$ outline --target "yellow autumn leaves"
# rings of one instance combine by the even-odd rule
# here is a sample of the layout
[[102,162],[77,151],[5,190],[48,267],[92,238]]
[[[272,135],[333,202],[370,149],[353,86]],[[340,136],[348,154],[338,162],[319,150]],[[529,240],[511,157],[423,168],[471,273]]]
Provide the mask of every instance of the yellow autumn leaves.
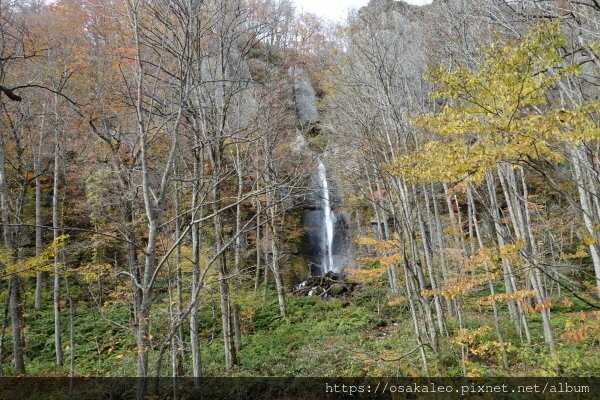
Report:
[[560,146],[564,144],[574,144],[586,139],[600,137],[600,129],[594,119],[600,110],[600,102],[572,106],[569,110],[557,103],[556,99],[549,101],[552,89],[565,77],[579,73],[579,66],[566,65],[559,52],[565,41],[557,22],[540,24],[521,40],[502,45],[494,44],[485,50],[482,67],[475,71],[465,66],[449,71],[444,67],[431,68],[426,76],[437,89],[431,96],[445,104],[442,111],[419,116],[414,121],[416,126],[424,128],[439,138],[414,149],[413,153],[398,157],[390,168],[393,173],[406,179],[408,184],[441,182],[454,183],[465,181],[480,182],[487,172],[501,162],[518,164],[528,160],[544,159],[551,162],[561,162],[563,158]]
[[30,257],[23,260],[15,260],[12,252],[8,250],[4,251],[0,251],[0,262],[3,267],[1,276],[4,280],[10,278],[12,275],[17,274],[21,276],[35,276],[37,272],[48,271],[52,269],[53,265],[53,260],[59,249],[64,248],[69,235],[62,235],[57,238],[47,247],[43,250],[39,256]]
[[[469,256],[459,249],[448,248],[444,249],[448,262],[454,265],[456,272],[449,273],[446,282],[435,290],[421,290],[421,295],[425,297],[440,296],[451,299],[479,290],[482,286],[495,281],[500,277],[500,259],[508,260],[515,266],[521,265],[523,260],[519,253],[524,245],[523,241],[519,240],[513,243],[497,247],[487,247],[478,249],[473,256]],[[371,246],[381,256],[373,257],[363,257],[361,261],[373,264],[371,268],[352,270],[348,272],[352,277],[363,282],[373,282],[380,278],[389,268],[400,265],[404,259],[402,254],[398,252],[400,248],[398,238],[382,241],[367,237],[362,237],[357,240],[358,245]],[[536,294],[530,290],[523,290],[510,293],[504,293],[487,296],[479,299],[478,305],[489,305],[495,302],[504,302],[519,301]],[[483,270],[485,264],[487,269]]]

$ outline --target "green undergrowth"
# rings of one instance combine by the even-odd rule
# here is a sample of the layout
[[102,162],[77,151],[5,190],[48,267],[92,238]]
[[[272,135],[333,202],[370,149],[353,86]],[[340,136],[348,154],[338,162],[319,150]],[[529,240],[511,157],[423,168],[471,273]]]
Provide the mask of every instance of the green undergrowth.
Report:
[[[229,372],[225,370],[218,304],[215,297],[203,304],[200,311],[202,323],[201,340],[203,374],[217,376],[416,376],[426,374],[414,335],[414,329],[406,301],[403,297],[390,298],[385,289],[363,286],[349,297],[326,300],[314,297],[287,296],[287,318],[281,318],[277,301],[265,301],[249,292],[234,299],[241,306],[242,348],[239,354],[239,366]],[[532,346],[527,346],[518,335],[505,307],[501,307],[499,323],[504,342],[509,368],[504,368],[499,351],[488,348],[486,344],[497,342],[491,309],[464,305],[462,324],[470,330],[481,329],[481,335],[468,351],[470,355],[465,358],[463,350],[456,340],[460,327],[456,316],[446,316],[448,334],[440,337],[440,348],[437,356],[426,346],[429,375],[459,376],[465,374],[476,376],[555,376],[597,376],[600,372],[600,362],[596,356],[599,345],[600,325],[597,318],[588,317],[589,307],[575,299],[567,306],[557,301],[551,313],[557,347],[556,354],[552,357],[544,343],[540,315],[532,311],[528,316],[532,337]],[[79,300],[74,311],[75,373],[81,376],[135,376],[136,348],[128,307],[121,305],[105,306],[99,309]],[[63,306],[62,319],[64,367],[54,366],[54,316],[51,304],[41,311],[30,311],[25,314],[27,325],[25,333],[27,373],[31,375],[63,376],[68,374],[71,357],[69,309]],[[156,301],[152,324],[153,335],[157,337],[167,328],[166,299]],[[161,374],[170,376],[170,353],[166,351]],[[575,340],[565,335],[568,327],[585,333],[584,337]],[[5,354],[10,353],[11,339],[8,329],[5,341]],[[190,374],[189,351],[184,360],[184,373]],[[151,352],[150,365],[155,368],[159,351]],[[10,375],[9,357],[5,358],[4,370]],[[189,329],[185,325],[184,334],[189,338]],[[478,353],[471,351],[479,347],[485,350]],[[269,293],[267,299],[274,299],[274,293]],[[158,349],[158,339],[153,343]]]

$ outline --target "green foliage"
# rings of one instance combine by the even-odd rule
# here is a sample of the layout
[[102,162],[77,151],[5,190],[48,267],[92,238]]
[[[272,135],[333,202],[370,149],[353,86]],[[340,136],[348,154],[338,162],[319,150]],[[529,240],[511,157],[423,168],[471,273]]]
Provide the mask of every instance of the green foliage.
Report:
[[[128,323],[128,309],[121,307],[113,307],[105,309],[100,312],[94,308],[78,307],[75,311],[75,363],[77,372],[88,375],[129,376],[135,373],[135,342],[130,332],[121,328],[118,324]],[[24,316],[29,324],[26,334],[26,355],[29,360],[27,368],[29,373],[33,375],[65,375],[69,372],[66,366],[59,368],[54,365],[54,315],[51,309],[38,312],[34,311]],[[68,365],[72,349],[69,348],[69,314],[62,312],[62,319],[63,346],[65,345],[65,364]]]
[[[280,318],[277,302],[250,301],[251,289],[242,289],[250,297],[237,296],[243,304],[242,314],[252,311],[243,324],[243,348],[239,356],[242,365],[234,371],[225,371],[218,312],[213,318],[210,303],[201,309],[201,327],[203,369],[207,375],[270,376],[379,376],[383,375],[412,376],[421,374],[419,353],[415,352],[397,362],[389,362],[415,349],[413,329],[405,303],[396,301],[397,297],[391,297],[383,284],[359,288],[349,299],[322,300],[316,297],[302,297],[288,296],[288,318]],[[496,338],[491,328],[493,315],[487,307],[482,308],[468,302],[464,303],[463,325],[470,327],[470,331],[460,331],[456,318],[447,317],[447,326],[452,340],[441,338],[440,353],[431,367],[437,374],[461,377],[460,347],[454,338],[462,338],[468,342],[467,371],[472,375],[502,376],[511,375],[592,375],[600,373],[600,364],[590,349],[596,346],[595,331],[598,320],[595,313],[583,311],[574,298],[570,303],[553,309],[553,324],[559,337],[568,332],[568,320],[573,321],[572,330],[589,327],[585,339],[560,343],[556,356],[550,356],[544,346],[527,347],[521,344],[509,320],[503,317],[501,321],[510,368],[509,372],[502,367]],[[135,342],[132,333],[126,327],[130,316],[127,307],[111,305],[98,310],[79,300],[75,312],[76,369],[79,374],[121,376],[135,374]],[[51,307],[38,312],[32,311],[25,315],[28,326],[25,332],[28,373],[35,375],[67,375],[68,367],[54,367],[53,314]],[[155,332],[163,331],[168,323],[163,308],[165,298],[158,301],[153,326]],[[62,322],[67,365],[71,353],[68,347],[69,315],[63,311]],[[535,313],[528,316],[533,336],[539,339],[542,335],[539,315]],[[163,363],[164,373],[168,375],[168,363]],[[4,344],[10,346],[10,334]],[[189,374],[189,365],[185,364],[185,372]],[[482,334],[469,335],[475,331]]]

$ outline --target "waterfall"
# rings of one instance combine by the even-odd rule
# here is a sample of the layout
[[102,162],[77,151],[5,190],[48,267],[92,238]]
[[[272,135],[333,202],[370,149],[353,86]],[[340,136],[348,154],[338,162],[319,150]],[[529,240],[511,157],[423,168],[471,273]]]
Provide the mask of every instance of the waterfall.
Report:
[[335,271],[332,252],[334,233],[334,216],[331,210],[329,187],[327,180],[326,169],[321,160],[319,160],[318,169],[318,177],[321,193],[321,197],[323,205],[323,232],[321,236],[321,247],[323,251],[323,257],[321,265],[323,274],[331,271]]

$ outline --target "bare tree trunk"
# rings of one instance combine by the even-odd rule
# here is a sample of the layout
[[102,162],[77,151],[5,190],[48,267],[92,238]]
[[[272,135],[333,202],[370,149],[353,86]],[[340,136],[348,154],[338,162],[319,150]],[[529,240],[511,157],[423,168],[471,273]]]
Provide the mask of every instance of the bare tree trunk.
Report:
[[[41,184],[40,179],[41,171],[40,166],[42,141],[44,129],[45,113],[45,104],[43,107],[41,124],[40,129],[40,139],[37,154],[34,154],[35,195],[35,230],[36,256],[40,256],[43,246],[42,237]],[[36,285],[34,299],[34,309],[37,311],[41,310],[42,304],[42,293],[44,277],[44,272],[38,272],[36,275]]]
[[410,277],[408,264],[405,259],[405,266],[404,270],[405,274],[405,280],[407,295],[411,317],[415,334],[416,341],[419,348],[420,353],[424,371],[426,376],[430,375],[429,374],[429,370],[427,357],[422,339],[421,330],[417,315],[413,298],[414,294],[410,282],[412,278]]
[[[450,224],[452,231],[457,233],[453,234],[455,242],[461,246],[461,248],[464,248],[464,241],[460,232],[462,232],[462,228],[460,225],[455,212],[451,195],[450,195],[448,186],[445,182],[443,185],[444,192],[444,196],[446,200],[447,207],[450,220]],[[460,297],[456,296],[453,300],[454,307],[461,329],[463,326],[463,318],[461,309],[460,304]],[[458,208],[458,203],[456,205]]]
[[503,166],[500,170],[501,181],[506,198],[516,236],[524,242],[526,247],[524,256],[528,267],[526,271],[527,277],[533,289],[536,293],[536,302],[541,309],[542,322],[545,340],[550,350],[551,354],[555,354],[555,348],[550,319],[549,311],[546,306],[545,291],[541,282],[538,269],[535,243],[531,231],[527,197],[527,191],[523,175],[517,180],[515,173],[510,166]]
[[[264,253],[265,259],[264,265],[263,286],[263,300],[266,301],[268,293],[269,279],[269,273],[270,265],[267,252]],[[269,236],[267,234],[269,225],[265,224],[263,235],[263,239]],[[264,206],[268,207],[268,203]]]
[[[504,229],[501,223],[498,200],[496,194],[496,186],[494,180],[494,175],[489,172],[486,178],[488,193],[490,201],[491,215],[493,220],[498,246],[502,248],[505,244],[504,233]],[[514,301],[509,301],[509,313],[512,308],[513,319],[517,332],[523,342],[523,335],[524,333],[527,344],[531,346],[532,340],[526,315],[520,302]],[[510,260],[505,257],[501,259],[506,290],[507,293],[515,293],[517,290],[516,280]]]
[[[176,295],[175,297],[173,311],[176,317],[174,320],[178,321],[182,314],[183,294],[181,265],[182,261],[181,244],[177,243],[175,251],[175,283]],[[179,323],[176,336],[174,334],[173,343],[174,352],[173,365],[173,375],[174,377],[178,376],[182,368],[184,361],[184,333],[183,324]],[[181,223],[180,216],[181,212],[180,205],[180,189],[179,184],[176,180],[175,185],[175,193],[174,197],[175,209],[175,227],[174,236],[177,240],[181,235]]]
[[[202,375],[201,362],[201,355],[199,343],[199,322],[198,317],[199,301],[198,296],[200,281],[201,241],[201,227],[199,222],[194,222],[191,227],[192,241],[192,280],[191,291],[192,297],[191,302],[192,306],[190,312],[190,344],[192,356],[192,373],[193,377],[198,378]],[[192,209],[197,210],[198,219],[202,218],[203,214],[203,210],[200,198],[200,189],[203,176],[203,168],[204,156],[203,151],[198,149],[194,151],[194,181],[192,199]],[[196,379],[194,381],[196,387],[198,387],[200,382]],[[198,137],[196,142],[199,142]]]
[[595,232],[597,225],[596,221],[598,220],[597,215],[592,208],[591,203],[589,190],[595,184],[584,179],[583,169],[581,166],[583,156],[580,154],[580,150],[574,148],[571,155],[574,179],[578,189],[580,205],[584,223],[587,230],[587,234],[595,240],[590,241],[589,247],[593,262],[596,281],[597,295],[600,295],[600,252],[598,248],[598,238]]
[[265,136],[264,141],[265,160],[267,173],[267,180],[268,190],[266,207],[269,213],[269,225],[271,232],[271,250],[272,256],[271,269],[275,281],[278,298],[278,301],[281,317],[287,317],[286,308],[285,291],[281,275],[279,264],[279,235],[277,219],[277,202],[275,189],[276,183],[275,179],[272,175],[274,168],[272,161],[271,149],[267,143],[267,139]]
[[[241,279],[242,267],[241,269],[242,258],[241,254],[242,250],[242,199],[244,187],[242,165],[240,150],[240,144],[236,142],[235,149],[235,167],[237,178],[237,189],[235,221],[234,269],[236,276],[234,281],[237,289],[239,289],[241,284]],[[232,321],[234,346],[237,355],[241,351],[242,347],[240,320],[240,305],[236,303],[232,308]]]
[[[419,229],[421,236],[423,251],[432,290],[434,291],[434,301],[439,332],[442,334],[446,331],[445,327],[443,310],[440,295],[437,291],[438,289],[437,279],[434,272],[430,245],[429,236],[425,228],[425,223],[419,206],[418,205],[418,195],[415,189],[414,195],[416,207],[417,221],[419,225]],[[428,209],[428,197],[425,193],[425,201]],[[426,188],[423,188],[425,192],[426,194]]]
[[[12,326],[13,350],[13,354],[15,365],[15,373],[18,375],[24,375],[25,371],[24,354],[21,333],[21,326],[22,318],[20,306],[20,297],[19,293],[20,287],[20,280],[18,275],[14,275],[10,280],[9,306]],[[9,201],[5,167],[5,150],[4,135],[0,131],[0,212],[2,217],[3,229],[3,240],[6,247],[12,251],[12,256],[15,261],[18,257],[18,252],[16,248],[14,234],[9,215]]]
[[230,299],[229,294],[229,279],[227,271],[226,254],[223,250],[223,240],[222,235],[223,230],[220,211],[219,210],[221,206],[221,190],[219,182],[221,170],[221,163],[222,149],[221,144],[216,144],[211,151],[211,159],[215,176],[213,187],[213,218],[215,237],[215,254],[218,254],[217,261],[217,266],[219,278],[220,300],[221,317],[225,357],[225,365],[227,370],[231,370],[237,363],[232,331]]
[[22,317],[21,312],[21,298],[19,292],[20,279],[16,274],[10,281],[10,309],[12,328],[13,354],[15,361],[15,373],[18,375],[25,375],[24,353],[21,332]]
[[[10,296],[7,296],[5,303],[3,314],[2,326],[0,328],[1,329],[0,334],[0,377],[6,376],[4,374],[3,361],[4,363],[4,347],[5,333],[8,325],[8,321],[10,304]],[[12,291],[11,286],[9,280],[7,287],[9,293]]]
[[234,259],[234,268],[236,275],[236,282],[239,283],[241,278],[240,276],[241,270],[241,252],[242,230],[241,228],[242,224],[242,198],[244,186],[243,183],[243,178],[242,163],[240,155],[240,147],[239,143],[236,143],[235,150],[235,168],[237,176],[237,197],[235,227],[235,236]]
[[[54,331],[55,361],[57,366],[63,366],[63,351],[62,346],[61,323],[60,296],[60,257],[57,251],[54,257],[54,275],[53,296],[54,318]],[[54,147],[54,166],[53,185],[52,208],[53,232],[53,238],[55,242],[60,235],[59,226],[59,215],[58,211],[59,193],[60,146],[59,142],[58,125],[59,120],[58,115],[58,95],[55,95],[55,118]]]
[[285,292],[279,267],[279,260],[278,235],[277,223],[275,220],[275,206],[272,204],[270,208],[271,218],[270,224],[271,228],[271,243],[272,259],[271,268],[275,281],[278,299],[280,314],[283,317],[287,317],[286,308]]
[[[168,304],[168,313],[169,325],[173,326],[177,323],[179,315],[176,311],[177,303],[175,299],[177,292],[173,287],[172,279],[173,273],[170,263],[169,262],[167,270],[168,279],[167,282],[167,290],[169,303]],[[172,335],[169,341],[171,353],[171,376],[175,378],[179,375],[180,355],[179,357],[180,350],[178,350],[179,345],[178,340],[178,332]],[[159,378],[162,373],[160,367],[157,367],[156,377]],[[162,350],[159,362],[159,366],[162,359]]]
[[[256,260],[255,274],[254,291],[254,296],[258,295],[257,294],[260,282],[261,255],[261,211],[261,202],[258,198],[256,201],[256,238],[255,242]],[[257,181],[257,189],[258,187],[258,179]]]
[[[506,368],[508,368],[508,363],[505,344],[501,331],[499,321],[499,314],[497,304],[495,299],[492,299],[492,306],[494,318],[494,328],[498,341],[500,347],[503,365]],[[471,216],[479,249],[484,249],[484,245],[479,226],[475,204],[472,193],[472,188],[469,184],[467,188],[467,198],[471,212]],[[494,282],[491,278],[488,284],[492,298],[496,295],[496,287]],[[490,271],[489,266],[487,262],[483,263],[485,273],[489,275]]]
[[[377,199],[375,199],[375,192],[373,189],[372,181],[367,167],[365,165],[365,176],[366,174],[370,194],[372,199],[371,202],[374,211],[377,227],[377,231],[379,240],[389,240],[389,230],[385,214],[382,218]],[[388,268],[388,274],[391,294],[399,295],[399,290],[397,276],[397,269],[394,265]],[[377,185],[377,192],[381,193],[378,183]],[[378,177],[374,177],[375,181]]]
[[527,185],[525,179],[525,170],[519,168],[520,176],[520,182],[523,191],[524,213],[525,218],[523,222],[525,226],[533,264],[533,270],[531,276],[532,283],[538,297],[538,304],[541,309],[542,321],[545,341],[549,347],[550,355],[555,355],[556,351],[551,322],[550,310],[546,300],[547,296],[545,286],[542,281],[539,261],[537,255],[537,246],[533,233],[531,220]]
[[75,371],[75,315],[74,317],[75,310],[68,282],[68,277],[64,277],[67,294],[69,306],[69,315],[70,343],[70,354],[69,373],[69,377],[73,378]]
[[232,308],[233,313],[232,314],[234,333],[234,343],[236,354],[238,354],[242,349],[241,324],[240,319],[240,314],[241,312],[239,304],[235,304]]
[[[435,191],[432,184],[431,191],[434,214],[433,216],[435,221],[436,233],[436,238],[438,247],[439,257],[442,275],[443,283],[444,284],[448,282],[448,267],[445,252],[446,244],[445,244],[443,228],[438,202]],[[446,306],[447,311],[452,315],[452,304],[450,299],[445,298]]]
[[199,342],[199,333],[198,306],[199,300],[197,297],[200,274],[200,228],[196,222],[192,228],[192,284],[191,289],[192,297],[191,302],[192,306],[190,312],[190,343],[192,358],[192,376],[196,378],[200,377],[202,373],[201,364],[201,356]]

